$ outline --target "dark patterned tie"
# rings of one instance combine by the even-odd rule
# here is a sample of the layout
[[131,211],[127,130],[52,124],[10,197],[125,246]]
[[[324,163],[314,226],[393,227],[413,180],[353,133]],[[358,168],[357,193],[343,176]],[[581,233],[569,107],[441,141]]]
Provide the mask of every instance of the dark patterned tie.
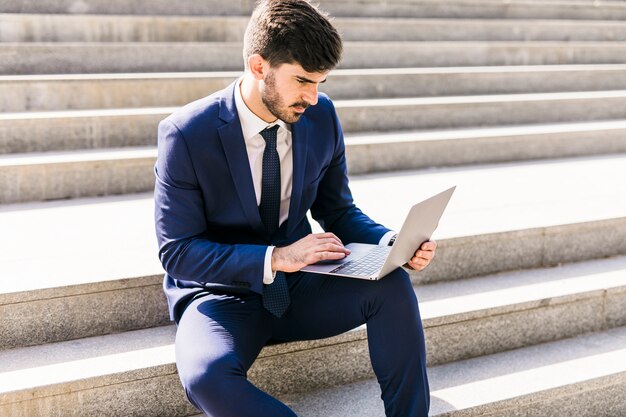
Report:
[[[270,239],[274,237],[279,227],[279,221],[281,197],[281,182],[280,161],[276,146],[277,146],[277,136],[278,124],[259,132],[266,142],[266,146],[263,154],[261,198],[259,209],[261,218]],[[278,271],[272,284],[265,286],[263,292],[263,306],[276,317],[281,317],[289,306],[290,302],[289,290],[284,272]]]

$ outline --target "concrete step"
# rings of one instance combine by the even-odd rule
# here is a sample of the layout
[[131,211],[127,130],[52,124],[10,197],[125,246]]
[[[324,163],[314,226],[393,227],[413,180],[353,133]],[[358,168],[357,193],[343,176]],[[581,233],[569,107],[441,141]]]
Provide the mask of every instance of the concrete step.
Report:
[[[348,166],[351,175],[448,166],[607,154],[626,152],[626,120],[615,121],[548,125],[517,126],[502,128],[462,129],[442,131],[417,131],[350,135],[346,139]],[[148,191],[154,189],[154,176],[153,169],[157,154],[154,146],[16,154],[0,156],[0,200],[1,204],[134,193]]]
[[82,197],[137,193],[155,189],[153,169],[156,158],[156,148],[139,147],[118,149],[78,151],[60,153],[38,154],[24,154],[8,157],[0,157],[0,204],[33,201],[42,201]]
[[[415,284],[438,283],[511,270],[548,267],[563,263],[626,254],[626,195],[615,191],[621,189],[626,168],[626,155],[617,156],[495,165],[483,165],[461,168],[418,171],[352,177],[351,185],[357,204],[374,219],[398,231],[409,207],[416,202],[452,185],[457,185],[457,190],[434,238],[440,243],[436,260],[425,272],[411,274]],[[168,320],[161,284],[163,271],[158,260],[153,221],[153,202],[150,193],[123,196],[0,206],[0,228],[4,236],[0,244],[0,263],[7,278],[0,285],[0,349],[65,340],[166,324]],[[467,307],[471,305],[464,302],[453,305]]]
[[[495,417],[516,416],[524,417],[537,416],[547,416],[564,417],[574,415],[582,417],[611,416],[626,416],[626,398],[623,394],[626,388],[626,328],[620,328],[564,340],[434,367],[430,369],[431,403],[431,416],[454,417],[486,415]],[[364,381],[320,391],[280,397],[301,417],[336,417],[350,415],[365,417],[384,417],[383,405],[379,398],[380,388],[374,379]]]
[[[398,17],[467,18],[498,18],[579,19],[626,20],[626,5],[617,1],[553,1],[547,2],[527,1],[477,0],[473,1],[457,0],[442,2],[435,0],[398,0],[382,2],[375,0],[321,0],[321,7],[334,16],[349,17],[368,17],[375,16]],[[7,13],[103,14],[164,15],[240,15],[249,16],[254,5],[254,0],[242,0],[235,2],[225,2],[217,0],[198,2],[194,0],[179,0],[174,4],[165,0],[159,0],[126,2],[122,0],[89,0],[85,1],[67,0],[43,0],[36,2],[25,0],[3,0],[0,4],[0,12]]]
[[[0,43],[0,74],[7,75],[86,73],[213,71],[243,70],[242,45],[238,42],[189,43],[164,42],[147,43],[138,42],[132,43]],[[341,68],[381,68],[520,65],[607,64],[626,64],[626,42],[346,42]]]
[[[451,284],[440,284],[418,288],[429,356],[429,366],[478,355],[486,355],[592,331],[599,331],[626,324],[626,313],[619,307],[626,299],[625,257],[565,266],[552,270],[529,271],[482,278]],[[120,415],[122,406],[128,415],[189,415],[192,409],[186,404],[175,374],[173,342],[174,325],[150,329],[25,348],[0,351],[0,414],[14,417],[62,415],[93,415],[97,406],[98,416]],[[329,339],[279,344],[264,348],[248,376],[258,387],[274,395],[297,393],[349,383],[372,376],[368,355],[366,329],[362,327]],[[286,398],[289,403],[310,398],[306,393]],[[434,388],[434,397],[443,400],[453,398]],[[624,329],[617,329],[613,333],[622,334]]]
[[[610,91],[467,96],[358,100],[336,100],[335,104],[344,131],[348,134],[363,133],[486,127],[501,127],[505,125],[542,124],[622,120],[626,114],[626,90]],[[0,154],[98,148],[155,145],[158,123],[178,108],[171,107],[162,108],[139,108],[45,112],[0,113]]]
[[621,90],[609,91],[523,94],[500,95],[466,96],[358,100],[337,101],[335,103],[343,129],[347,132],[382,132],[391,130],[418,129],[439,129],[469,127],[569,122],[617,119],[623,118],[626,108],[626,90]]
[[355,134],[346,136],[346,152],[350,174],[362,174],[439,167],[529,160],[551,158],[561,158],[599,154],[612,154],[626,152],[626,121],[616,121],[557,124],[545,125],[526,125],[489,128],[402,132],[379,134]]
[[[248,16],[223,16],[191,17],[177,16],[77,15],[23,14],[0,14],[0,42],[242,42]],[[612,21],[559,20],[429,19],[391,18],[340,18],[333,20],[345,41],[622,41],[626,40],[626,22]],[[370,30],[375,26],[377,31]]]
[[[603,65],[510,66],[502,67],[401,68],[341,70],[334,70],[320,89],[336,100],[354,99],[416,97],[582,91],[617,90],[626,89],[626,65],[620,64]],[[242,73],[238,72],[202,72],[204,73],[110,74],[87,75],[0,76],[0,96],[13,97],[0,102],[0,112],[47,111],[74,109],[94,109],[183,105],[227,86]]]

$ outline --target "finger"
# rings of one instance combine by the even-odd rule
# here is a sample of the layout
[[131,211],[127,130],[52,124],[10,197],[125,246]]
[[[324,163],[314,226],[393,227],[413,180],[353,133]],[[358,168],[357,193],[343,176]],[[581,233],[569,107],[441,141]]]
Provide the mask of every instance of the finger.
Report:
[[411,259],[410,262],[416,265],[423,266],[423,267],[427,266],[430,262],[430,260],[426,260],[428,259],[414,257],[414,258]]
[[348,254],[351,252],[343,246],[332,243],[325,243],[327,244],[323,244],[316,247],[316,252],[339,252],[344,254]]
[[411,260],[407,263],[409,267],[415,270],[420,271],[426,267],[421,265],[420,265],[416,263]]
[[321,233],[314,235],[317,239],[332,239],[336,240],[340,244],[342,244],[341,240],[334,234],[330,232],[324,232],[326,233]]
[[330,260],[339,260],[343,259],[347,256],[345,253],[337,252],[318,252],[316,253],[317,261]]
[[413,269],[419,271],[421,271],[425,269],[428,265],[428,263],[424,264],[417,262],[409,261],[408,265]]
[[421,249],[427,251],[432,251],[436,250],[437,246],[436,242],[434,241],[426,241],[421,245]]
[[338,239],[337,238],[329,237],[330,238],[326,238],[318,239],[317,243],[319,244],[326,243],[330,243],[341,246],[343,247],[343,243]]
[[431,251],[417,250],[414,256],[414,257],[428,260],[432,260],[434,258],[435,254],[435,252]]

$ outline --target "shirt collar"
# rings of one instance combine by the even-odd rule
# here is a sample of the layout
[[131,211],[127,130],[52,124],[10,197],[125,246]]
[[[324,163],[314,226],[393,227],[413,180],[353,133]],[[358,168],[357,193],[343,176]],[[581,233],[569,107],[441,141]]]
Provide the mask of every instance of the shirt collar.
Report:
[[274,125],[279,125],[279,129],[282,128],[290,132],[290,126],[280,119],[272,123],[267,123],[251,111],[245,103],[241,94],[241,85],[243,77],[237,81],[235,88],[235,103],[242,129],[244,140],[247,141],[256,135],[257,135],[263,130]]

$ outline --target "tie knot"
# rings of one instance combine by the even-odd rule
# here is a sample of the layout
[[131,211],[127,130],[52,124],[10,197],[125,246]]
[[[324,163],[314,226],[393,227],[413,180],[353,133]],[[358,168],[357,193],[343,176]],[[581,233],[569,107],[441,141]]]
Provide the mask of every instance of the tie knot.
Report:
[[267,128],[260,132],[260,134],[264,139],[267,142],[275,142],[277,138],[277,131],[279,127],[278,125],[274,125],[274,126]]

